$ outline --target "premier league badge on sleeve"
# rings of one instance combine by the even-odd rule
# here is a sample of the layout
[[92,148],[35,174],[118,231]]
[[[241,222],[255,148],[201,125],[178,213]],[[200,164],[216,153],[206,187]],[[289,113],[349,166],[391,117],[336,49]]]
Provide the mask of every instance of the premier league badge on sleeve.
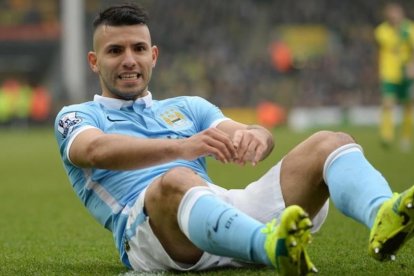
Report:
[[72,113],[65,114],[59,121],[58,126],[58,130],[63,136],[65,138],[71,133],[74,127],[82,122],[82,119],[77,117],[76,116],[76,112],[72,112]]

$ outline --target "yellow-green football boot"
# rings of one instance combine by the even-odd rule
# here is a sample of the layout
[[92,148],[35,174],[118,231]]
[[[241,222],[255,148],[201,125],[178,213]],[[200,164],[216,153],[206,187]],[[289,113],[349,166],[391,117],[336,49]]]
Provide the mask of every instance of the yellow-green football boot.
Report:
[[376,259],[380,261],[395,260],[395,254],[408,240],[414,236],[414,186],[401,194],[395,193],[392,198],[382,204],[378,212],[373,226],[371,229],[369,243],[369,254]]
[[280,223],[276,226],[276,220],[270,221],[262,231],[267,235],[265,243],[265,248],[267,255],[279,274],[284,275],[305,275],[318,272],[316,268],[311,261],[306,251],[306,248],[311,241],[311,235],[310,230],[312,227],[312,223],[307,213],[299,206],[294,205],[286,208],[281,216]]

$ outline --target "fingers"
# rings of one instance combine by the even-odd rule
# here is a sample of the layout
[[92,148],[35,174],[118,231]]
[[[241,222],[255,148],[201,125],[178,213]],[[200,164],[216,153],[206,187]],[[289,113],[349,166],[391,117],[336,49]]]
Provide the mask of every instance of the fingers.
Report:
[[188,159],[194,159],[203,156],[214,156],[216,160],[225,163],[234,162],[240,165],[244,165],[248,162],[255,166],[265,155],[267,148],[266,142],[253,132],[244,129],[236,131],[233,136],[233,140],[227,133],[215,128],[210,128],[190,138],[186,148],[186,155]]
[[256,166],[258,162],[262,159],[262,157],[264,154],[266,150],[266,147],[264,145],[260,144],[256,147],[255,154],[255,155],[252,161],[252,165],[255,166]]
[[235,132],[233,139],[233,143],[237,151],[238,158],[234,161],[241,165],[245,165],[249,161],[254,167],[260,161],[266,150],[266,146],[262,143],[251,133],[241,130]]
[[242,141],[243,136],[243,132],[241,131],[236,131],[233,138],[233,144],[236,149],[238,149],[240,146],[241,141]]
[[218,160],[224,163],[228,163],[233,160],[233,156],[235,155],[235,148],[231,149],[228,144],[224,142],[210,137],[206,142],[208,155],[212,155],[213,156]]
[[228,163],[232,161],[237,157],[237,153],[232,141],[231,142],[230,136],[223,132],[217,129],[208,129],[202,133],[202,137],[201,146],[205,146],[204,153],[206,155],[211,155],[215,157],[219,161],[224,163]]
[[[236,150],[237,148],[238,159],[237,157],[236,162],[240,165],[245,165],[246,161],[250,160],[249,159],[247,155],[247,153],[250,155],[253,149],[252,150],[253,145],[248,142],[250,142],[248,138],[244,136],[244,135],[242,131],[237,131],[235,134],[235,139],[237,136],[237,138],[235,145]],[[249,151],[249,147],[250,145],[250,149]]]

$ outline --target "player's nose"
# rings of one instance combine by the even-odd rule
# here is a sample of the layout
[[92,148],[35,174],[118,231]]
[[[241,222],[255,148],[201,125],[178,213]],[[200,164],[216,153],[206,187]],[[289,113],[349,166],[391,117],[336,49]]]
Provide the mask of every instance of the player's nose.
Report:
[[137,63],[135,57],[133,53],[134,52],[129,49],[127,49],[124,54],[124,59],[123,57],[122,65],[127,68],[131,68],[135,67]]

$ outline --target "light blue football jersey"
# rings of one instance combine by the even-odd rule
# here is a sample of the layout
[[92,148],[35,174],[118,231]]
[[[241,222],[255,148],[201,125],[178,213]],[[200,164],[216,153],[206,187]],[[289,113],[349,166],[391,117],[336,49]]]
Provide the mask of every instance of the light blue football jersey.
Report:
[[94,217],[106,228],[113,232],[114,239],[122,261],[125,265],[130,266],[123,246],[125,227],[130,208],[134,203],[138,196],[153,180],[173,167],[182,166],[190,168],[196,172],[207,181],[211,182],[206,172],[205,158],[201,157],[192,161],[178,160],[144,169],[117,171],[94,168],[81,168],[72,164],[68,154],[71,143],[78,134],[89,128],[97,128],[106,133],[122,134],[136,137],[154,139],[160,138],[179,139],[186,138],[215,125],[222,121],[227,119],[217,107],[202,98],[186,96],[157,101],[152,99],[151,92],[148,95],[133,102],[103,97],[98,95],[94,96],[94,101],[64,107],[57,115],[55,123],[55,134],[64,166],[74,190],[82,202]]

